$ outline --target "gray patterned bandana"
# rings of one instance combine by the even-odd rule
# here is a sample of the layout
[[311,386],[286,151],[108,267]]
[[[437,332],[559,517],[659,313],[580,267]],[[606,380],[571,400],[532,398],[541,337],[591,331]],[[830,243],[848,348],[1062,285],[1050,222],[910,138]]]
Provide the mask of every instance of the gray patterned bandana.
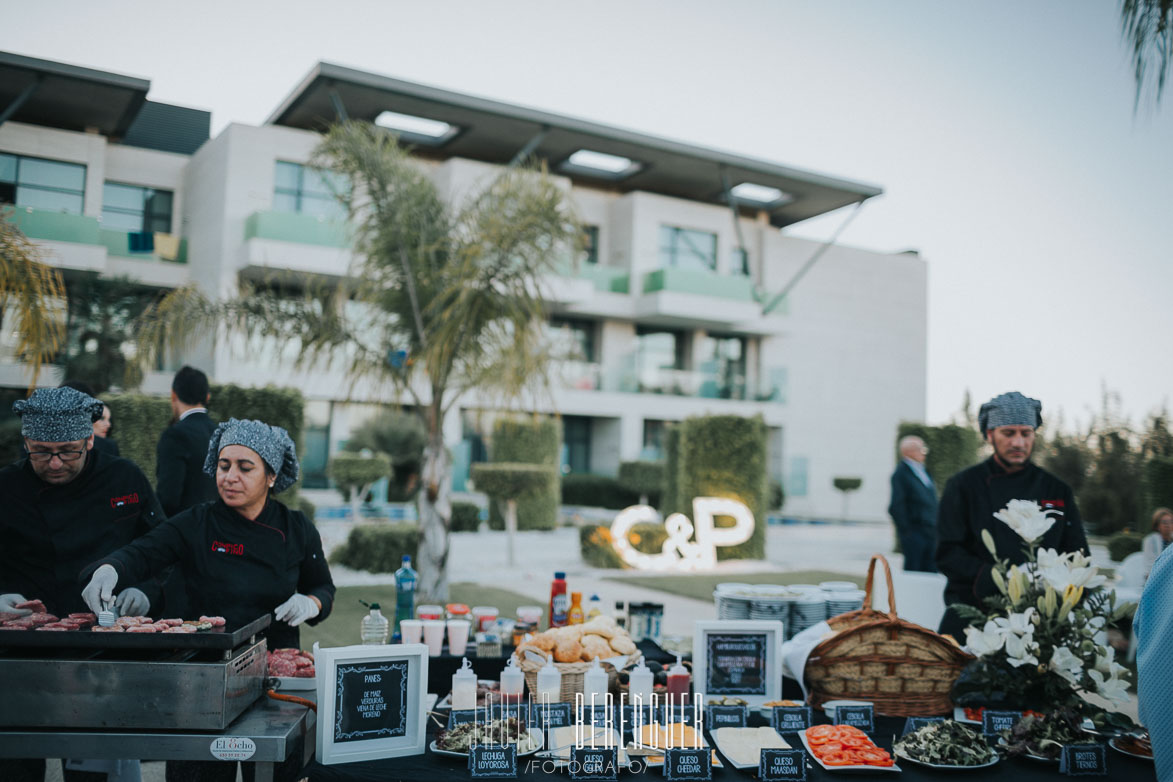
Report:
[[13,405],[13,411],[22,418],[21,435],[27,439],[40,442],[71,442],[85,439],[93,435],[93,423],[101,417],[103,410],[103,403],[86,394],[68,387],[37,389],[27,400],[18,400]]
[[299,465],[295,450],[295,445],[285,429],[256,420],[243,420],[232,418],[217,426],[209,442],[209,447],[204,466],[204,472],[215,478],[220,451],[228,445],[241,445],[255,451],[276,476],[271,493],[279,493],[294,483],[299,475]]
[[1030,426],[1036,428],[1042,425],[1041,410],[1041,402],[1017,392],[1008,392],[994,398],[981,406],[979,412],[979,428],[984,439],[988,430],[1004,426]]

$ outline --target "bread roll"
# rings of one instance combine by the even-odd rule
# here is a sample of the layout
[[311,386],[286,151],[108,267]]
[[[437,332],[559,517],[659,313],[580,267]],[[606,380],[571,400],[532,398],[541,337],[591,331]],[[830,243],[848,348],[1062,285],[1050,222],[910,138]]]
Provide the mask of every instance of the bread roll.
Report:
[[583,648],[580,642],[575,638],[561,639],[555,646],[554,653],[554,658],[556,662],[560,662],[567,663],[580,661],[583,654]]
[[626,634],[620,634],[610,639],[610,646],[616,653],[624,655],[634,654],[637,650],[636,644]]
[[547,653],[553,652],[555,645],[555,637],[548,631],[533,636],[529,643],[533,644],[537,648]]
[[607,658],[612,656],[612,648],[606,639],[598,635],[592,634],[584,634],[581,641],[583,651],[582,661],[589,661],[596,658]]

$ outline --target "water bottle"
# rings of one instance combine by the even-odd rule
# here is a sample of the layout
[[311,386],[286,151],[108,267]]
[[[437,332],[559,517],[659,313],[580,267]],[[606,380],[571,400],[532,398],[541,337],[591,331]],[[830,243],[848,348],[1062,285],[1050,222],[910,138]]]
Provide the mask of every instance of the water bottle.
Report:
[[401,634],[400,623],[405,619],[414,619],[414,608],[415,594],[418,581],[417,573],[411,566],[411,555],[402,555],[402,565],[395,573],[396,594],[395,634]]
[[362,617],[360,632],[362,645],[379,645],[387,643],[390,629],[388,620],[382,614],[378,603],[371,603],[369,607],[369,615]]

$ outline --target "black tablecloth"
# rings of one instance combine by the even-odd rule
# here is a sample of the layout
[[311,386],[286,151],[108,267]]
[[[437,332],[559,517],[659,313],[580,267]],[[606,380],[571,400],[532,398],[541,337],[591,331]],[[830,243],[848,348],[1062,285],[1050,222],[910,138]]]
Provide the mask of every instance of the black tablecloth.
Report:
[[[428,782],[432,780],[471,780],[465,762],[458,758],[436,755],[430,752],[418,756],[327,766],[314,762],[302,773],[312,782]],[[1046,763],[1024,759],[1005,759],[990,768],[960,772],[931,770],[898,760],[903,773],[879,772],[826,772],[811,760],[807,780],[832,780],[858,776],[868,779],[908,781],[957,779],[969,782],[1030,782],[1042,779],[1066,779],[1059,771],[1057,763]],[[1124,782],[1142,782],[1156,779],[1153,763],[1123,755],[1109,748],[1107,752],[1108,776],[1100,778]],[[518,759],[519,779],[535,782],[551,780],[570,780],[565,770],[551,773],[548,764],[543,771],[541,759],[524,757]],[[890,751],[894,740],[903,728],[904,719],[878,717],[873,739],[880,746]],[[730,782],[755,778],[757,773],[724,767],[713,771],[713,782]],[[620,780],[662,779],[662,768],[655,767],[638,773],[620,771]],[[796,735],[784,735],[793,747],[803,746]],[[752,714],[750,725],[768,724],[758,714]],[[434,739],[438,729],[432,721],[429,726],[428,743]],[[816,712],[816,722],[825,722],[820,713]]]

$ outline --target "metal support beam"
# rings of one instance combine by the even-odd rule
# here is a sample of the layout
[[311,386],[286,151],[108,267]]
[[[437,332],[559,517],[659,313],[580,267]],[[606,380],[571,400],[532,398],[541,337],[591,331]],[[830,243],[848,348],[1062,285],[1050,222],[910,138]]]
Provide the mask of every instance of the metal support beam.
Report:
[[26,86],[16,98],[6,107],[0,113],[0,125],[9,120],[35,92],[40,85],[43,78],[41,74],[37,74],[33,82]]
[[348,114],[339,94],[336,89],[331,88],[329,92],[329,97],[338,121],[346,123],[349,119]]
[[720,168],[720,177],[722,186],[728,203],[732,212],[734,229],[737,240],[738,247],[748,258],[748,251],[745,246],[744,239],[740,225],[740,215],[736,198],[732,193],[725,167],[722,165]]
[[543,125],[540,131],[532,137],[512,159],[508,165],[511,167],[519,164],[532,154],[542,142],[550,130],[549,126]]
[[764,305],[762,311],[763,316],[769,315],[782,301],[822,256],[835,242],[839,236],[859,212],[866,201],[861,200],[856,203],[855,208],[827,241],[815,251],[811,257],[790,280],[783,289]]

